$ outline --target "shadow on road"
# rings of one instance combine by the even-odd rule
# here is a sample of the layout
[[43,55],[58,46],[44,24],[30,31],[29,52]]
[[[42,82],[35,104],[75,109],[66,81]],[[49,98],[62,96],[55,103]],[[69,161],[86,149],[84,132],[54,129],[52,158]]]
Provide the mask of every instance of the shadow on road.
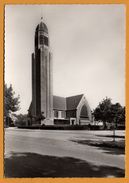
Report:
[[29,177],[58,177],[124,177],[124,170],[116,167],[104,166],[97,166],[90,163],[82,160],[69,157],[61,157],[42,155],[34,153],[14,153],[12,152],[9,157],[5,157],[5,177],[17,177],[19,178],[24,177],[22,178]]
[[[96,135],[94,136],[103,137],[114,138],[114,136],[112,135]],[[123,135],[119,136],[121,135],[115,135],[116,140],[118,138],[126,139],[125,138],[125,136]]]

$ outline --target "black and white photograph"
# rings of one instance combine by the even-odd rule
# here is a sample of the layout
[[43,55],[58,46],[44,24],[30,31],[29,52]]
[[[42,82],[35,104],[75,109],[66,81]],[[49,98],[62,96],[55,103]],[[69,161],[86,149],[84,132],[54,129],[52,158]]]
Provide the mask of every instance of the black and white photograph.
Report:
[[110,178],[125,177],[125,131],[126,127],[125,122],[125,78],[126,30],[126,8],[124,4],[38,4],[7,4],[4,9],[4,112],[4,177],[7,178],[98,178]]

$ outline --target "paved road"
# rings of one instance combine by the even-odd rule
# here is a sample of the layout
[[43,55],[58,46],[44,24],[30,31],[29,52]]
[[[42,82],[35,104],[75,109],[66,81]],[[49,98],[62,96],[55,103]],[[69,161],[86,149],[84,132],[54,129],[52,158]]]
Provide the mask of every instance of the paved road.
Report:
[[[80,144],[72,141],[83,140],[111,140],[111,138],[107,137],[101,137],[97,135],[106,135],[110,135],[113,133],[109,131],[105,132],[105,131],[70,131],[48,130],[33,130],[27,129],[7,128],[9,129],[5,129],[5,158],[7,159],[11,158],[11,156],[17,153],[17,157],[19,153],[33,153],[41,155],[46,155],[52,157],[65,157],[74,158],[84,162],[84,161],[91,164],[90,165],[96,166],[113,167],[118,168],[123,171],[124,171],[125,165],[124,160],[124,156],[123,154],[119,154],[111,153],[106,150],[100,149],[100,148],[87,145]],[[118,130],[117,135],[124,135],[124,131],[119,131]],[[106,176],[110,177],[114,176],[111,171]]]

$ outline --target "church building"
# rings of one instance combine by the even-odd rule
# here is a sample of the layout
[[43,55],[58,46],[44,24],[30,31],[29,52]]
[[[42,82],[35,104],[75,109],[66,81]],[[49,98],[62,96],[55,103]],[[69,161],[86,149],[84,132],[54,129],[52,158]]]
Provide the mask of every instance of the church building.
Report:
[[28,112],[31,117],[31,126],[40,125],[87,125],[91,123],[92,119],[91,110],[86,99],[85,95],[82,94],[74,96],[66,97],[66,98],[59,96],[54,96],[52,90],[52,58],[50,50],[48,29],[45,23],[44,23],[41,18],[41,22],[37,25],[35,32],[35,37],[34,44],[35,46],[34,53],[32,53],[32,101],[30,106]]

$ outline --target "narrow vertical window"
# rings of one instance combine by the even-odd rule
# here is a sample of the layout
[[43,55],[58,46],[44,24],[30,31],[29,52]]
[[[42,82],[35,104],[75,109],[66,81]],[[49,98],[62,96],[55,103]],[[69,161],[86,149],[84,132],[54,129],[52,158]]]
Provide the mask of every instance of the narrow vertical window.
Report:
[[47,47],[48,45],[48,37],[44,36],[44,43]]
[[43,44],[43,35],[40,35],[40,44]]

